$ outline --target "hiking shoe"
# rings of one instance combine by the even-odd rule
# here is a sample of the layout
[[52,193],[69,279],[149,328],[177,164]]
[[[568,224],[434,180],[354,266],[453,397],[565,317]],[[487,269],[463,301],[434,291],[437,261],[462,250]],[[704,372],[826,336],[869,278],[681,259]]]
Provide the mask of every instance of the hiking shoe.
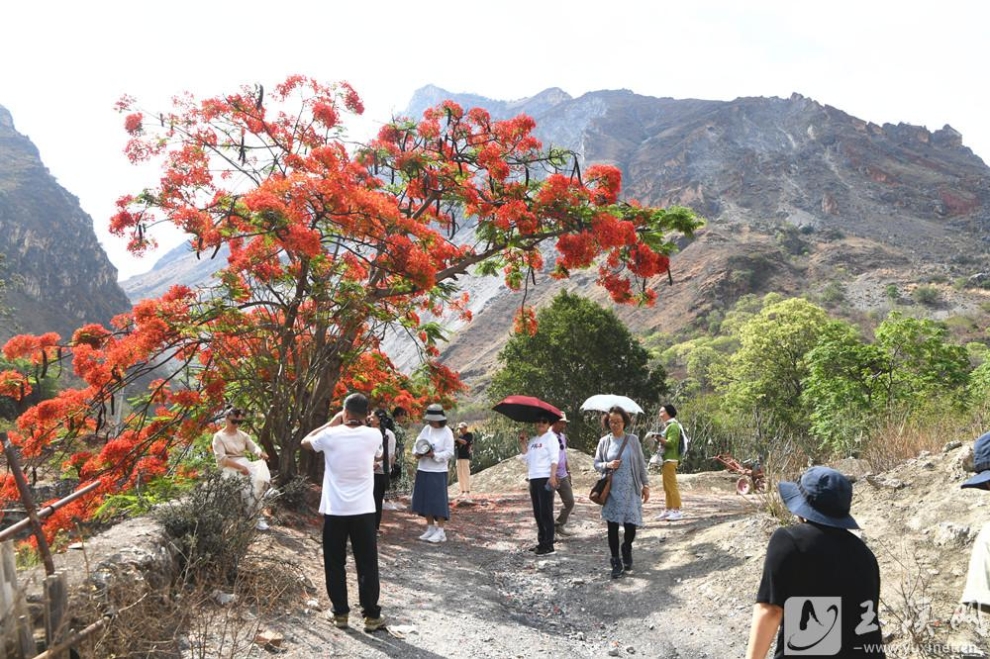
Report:
[[350,616],[346,613],[343,614],[332,614],[332,620],[335,627],[339,629],[346,629],[349,625],[348,621]]
[[565,525],[557,524],[559,525],[555,525],[555,533],[562,536],[568,536],[572,534],[566,530]]
[[381,615],[375,618],[367,617],[364,618],[364,630],[366,633],[370,633],[386,628],[386,622],[384,616]]
[[436,532],[425,540],[428,542],[435,543],[439,543],[446,542],[447,540],[444,529],[439,527]]
[[544,547],[536,550],[535,554],[538,556],[551,555],[556,553],[554,547]]
[[419,540],[428,541],[440,528],[432,525],[427,527],[427,531],[418,538]]
[[611,578],[616,579],[622,576],[623,571],[623,567],[621,559],[617,557],[611,559]]
[[669,516],[671,511],[667,510],[664,510],[663,512],[658,515],[655,519],[658,521],[663,521],[667,520]]
[[672,510],[665,520],[669,521],[673,521],[682,520],[683,516],[680,510]]
[[541,549],[541,545],[535,545],[527,549],[527,551],[532,552],[537,552]]

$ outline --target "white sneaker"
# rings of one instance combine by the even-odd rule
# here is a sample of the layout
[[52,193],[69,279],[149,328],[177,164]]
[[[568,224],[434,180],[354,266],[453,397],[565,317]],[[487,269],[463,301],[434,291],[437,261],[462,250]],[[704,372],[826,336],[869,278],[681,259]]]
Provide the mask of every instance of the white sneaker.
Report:
[[444,529],[437,527],[437,532],[436,532],[425,540],[432,543],[441,543],[447,540]]
[[255,526],[256,530],[261,531],[266,531],[270,528],[267,522],[263,519],[259,519]]
[[655,518],[658,521],[663,521],[668,519],[671,512],[672,511],[666,510],[665,510]]
[[418,538],[419,540],[428,541],[439,529],[439,527],[431,525],[427,527],[427,531]]
[[674,521],[681,520],[683,516],[680,510],[675,510],[671,511],[667,517],[667,521]]

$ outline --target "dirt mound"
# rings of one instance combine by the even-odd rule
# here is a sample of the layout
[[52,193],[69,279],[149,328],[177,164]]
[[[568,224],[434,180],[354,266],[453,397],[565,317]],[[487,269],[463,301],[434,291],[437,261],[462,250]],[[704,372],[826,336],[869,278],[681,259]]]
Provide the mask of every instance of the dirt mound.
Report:
[[[494,494],[522,491],[528,491],[527,468],[522,460],[514,456],[471,476],[471,492]],[[567,449],[568,463],[571,471],[573,487],[576,493],[589,490],[598,476],[593,465],[593,457],[574,449]],[[450,491],[457,492],[456,482]]]
[[[972,462],[972,443],[950,442],[940,454],[924,454],[882,474],[865,476],[854,485],[853,514],[863,529],[865,538],[877,556],[883,581],[882,602],[888,613],[886,623],[889,628],[905,627],[907,632],[957,647],[975,646],[985,653],[988,648],[982,633],[990,633],[990,620],[977,620],[970,616],[953,616],[964,585],[973,541],[983,525],[989,521],[990,492],[961,488]],[[986,656],[975,653],[966,656]]]
[[[471,492],[494,494],[528,490],[525,464],[515,456],[471,476]],[[703,492],[708,491],[725,494],[734,492],[737,476],[724,471],[678,475],[678,482],[681,490]],[[572,476],[572,483],[576,496],[587,493],[600,475],[594,468],[594,457],[574,449],[567,449],[568,461]],[[662,495],[659,470],[651,466],[650,473],[654,496]],[[456,482],[450,489],[452,495],[458,491]]]

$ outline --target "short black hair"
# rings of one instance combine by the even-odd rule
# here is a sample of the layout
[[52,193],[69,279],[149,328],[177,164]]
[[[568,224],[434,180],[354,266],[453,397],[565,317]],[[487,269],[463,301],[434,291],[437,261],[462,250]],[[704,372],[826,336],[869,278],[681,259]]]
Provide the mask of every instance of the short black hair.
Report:
[[369,409],[369,402],[366,396],[360,393],[352,393],[345,398],[344,403],[344,410],[352,414],[363,417],[367,416]]
[[677,415],[677,411],[674,405],[668,403],[662,406],[662,408],[671,418],[675,418]]
[[408,416],[408,412],[404,407],[398,406],[393,409],[392,413],[392,417],[395,418],[401,416]]

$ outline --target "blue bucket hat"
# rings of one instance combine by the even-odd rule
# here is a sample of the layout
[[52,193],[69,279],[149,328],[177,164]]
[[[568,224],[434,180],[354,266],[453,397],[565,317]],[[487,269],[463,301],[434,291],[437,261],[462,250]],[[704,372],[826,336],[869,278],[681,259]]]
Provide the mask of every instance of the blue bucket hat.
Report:
[[974,444],[973,455],[974,459],[973,470],[978,473],[966,481],[960,486],[963,488],[982,488],[990,479],[990,431],[979,437]]
[[859,529],[858,525],[850,514],[852,495],[852,486],[848,478],[838,471],[827,467],[816,466],[807,470],[796,483],[780,482],[778,488],[783,501],[791,512],[811,522],[827,526],[846,529]]

